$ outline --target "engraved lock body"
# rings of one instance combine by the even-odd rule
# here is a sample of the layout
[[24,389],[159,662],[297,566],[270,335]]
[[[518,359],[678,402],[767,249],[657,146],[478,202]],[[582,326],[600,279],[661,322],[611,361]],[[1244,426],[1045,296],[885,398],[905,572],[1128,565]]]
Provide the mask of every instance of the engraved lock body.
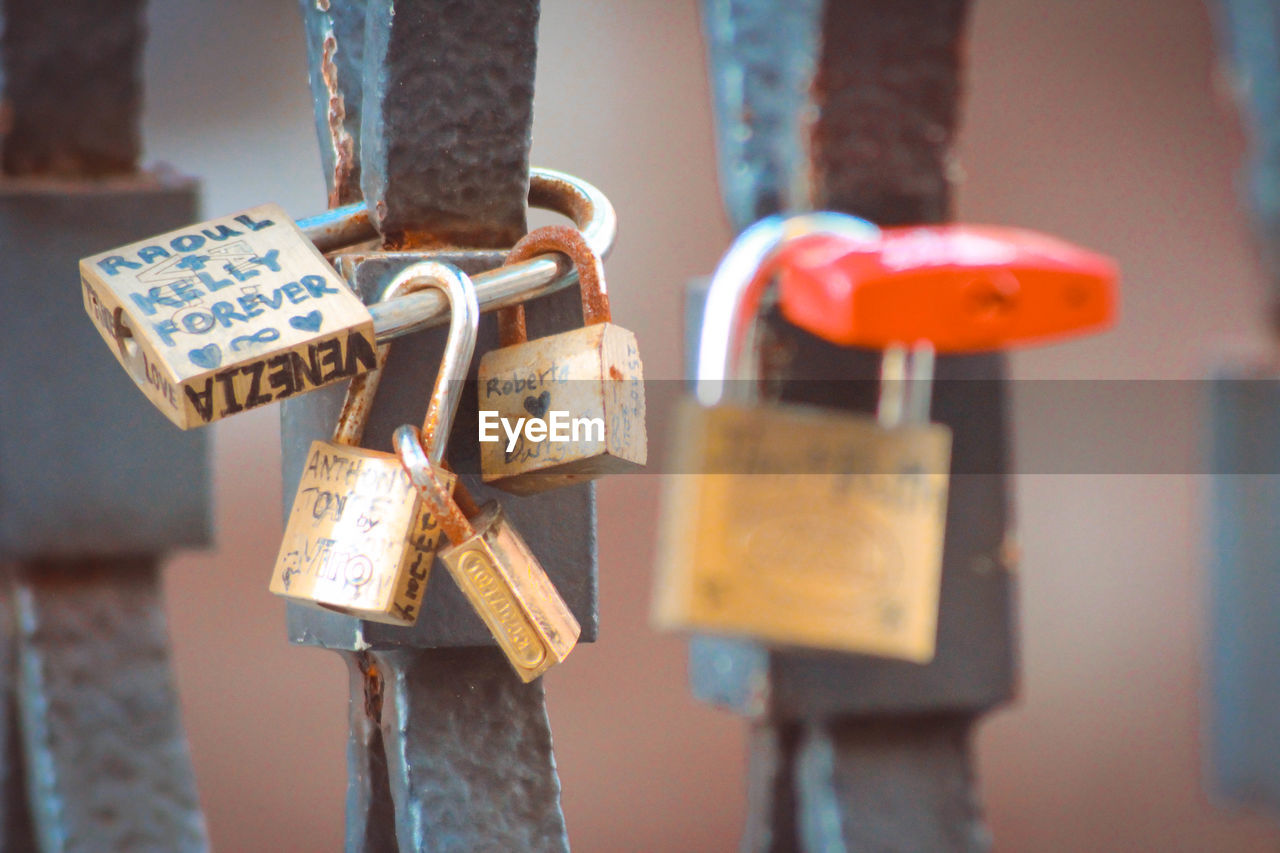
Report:
[[[440,548],[438,556],[495,639],[519,677],[527,683],[564,660],[573,649],[580,634],[580,626],[527,544],[507,519],[496,501],[475,509],[461,484],[451,488],[442,476],[445,472],[429,459],[413,426],[401,426],[392,438],[402,463],[451,543]],[[467,502],[471,517],[459,504]]]
[[[661,625],[749,635],[780,643],[877,654],[924,662],[932,658],[935,642],[949,463],[950,430],[927,422],[934,352],[978,352],[1097,331],[1114,319],[1117,271],[1112,260],[1056,239],[1024,230],[960,225],[884,229],[838,213],[769,218],[743,232],[717,269],[707,301],[698,365],[698,403],[684,405],[677,470],[702,475],[672,478],[665,498],[656,619]],[[799,326],[834,343],[882,350],[881,397],[875,420],[806,407],[732,403],[724,379],[749,376],[740,355],[751,335],[762,293],[777,274],[781,313]],[[729,390],[751,398],[755,383],[738,380]]]
[[634,334],[612,323],[601,262],[580,233],[570,228],[555,226],[533,230],[510,251],[508,264],[551,250],[566,253],[574,263],[581,283],[584,327],[528,341],[522,305],[503,309],[498,313],[501,347],[482,356],[478,371],[482,471],[484,482],[515,494],[531,494],[643,466],[647,457],[643,371]]
[[277,205],[264,205],[81,259],[80,274],[84,306],[97,329],[147,398],[180,428],[191,428],[373,370],[377,362],[373,323],[369,312],[313,244]]
[[[773,218],[748,229],[727,253],[711,282],[703,328],[697,401],[684,401],[679,413],[677,447],[663,499],[654,621],[661,627],[756,637],[769,643],[865,653],[927,663],[934,654],[950,448],[950,430],[925,421],[932,361],[927,346],[911,354],[896,348],[885,359],[878,419],[813,406],[762,404],[756,398],[753,364],[742,365],[741,353],[750,338],[762,291],[773,277],[761,266],[796,223]],[[875,227],[851,217],[817,215],[813,225],[859,234]]]
[[[349,388],[333,440],[313,442],[296,494],[270,584],[270,591],[298,602],[334,610],[365,619],[397,625],[413,625],[417,618],[442,531],[432,512],[409,479],[396,454],[357,447],[380,376],[380,369],[357,377]],[[431,286],[447,293],[452,311],[448,344],[433,389],[423,429],[432,461],[440,463],[473,352],[479,313],[474,291],[465,275],[449,265],[422,261],[403,270],[389,286],[390,297]],[[445,489],[452,489],[455,475],[442,471]],[[384,344],[379,353],[384,360],[389,346]]]

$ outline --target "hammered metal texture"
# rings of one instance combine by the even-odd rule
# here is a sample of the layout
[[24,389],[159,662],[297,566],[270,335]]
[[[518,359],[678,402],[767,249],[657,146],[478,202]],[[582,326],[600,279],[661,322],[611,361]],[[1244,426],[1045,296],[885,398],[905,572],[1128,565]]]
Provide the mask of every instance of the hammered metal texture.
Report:
[[362,137],[362,186],[374,222],[389,247],[416,248],[425,246],[508,247],[524,234],[539,6],[537,0],[370,0],[366,34]]
[[420,652],[407,651],[374,653],[386,683],[382,721],[400,849],[438,853],[525,851],[565,851],[569,849],[541,679],[525,685],[496,648]]
[[208,847],[172,680],[166,626],[161,605],[158,565],[150,558],[28,564],[18,572],[13,593],[17,634],[17,673],[23,749],[26,761],[28,796],[41,851],[161,850],[200,851]]
[[60,0],[56,2],[4,1],[0,45],[6,121],[2,134],[3,172],[7,175],[49,175],[80,178],[133,172],[140,152],[141,58],[143,35],[143,0]]

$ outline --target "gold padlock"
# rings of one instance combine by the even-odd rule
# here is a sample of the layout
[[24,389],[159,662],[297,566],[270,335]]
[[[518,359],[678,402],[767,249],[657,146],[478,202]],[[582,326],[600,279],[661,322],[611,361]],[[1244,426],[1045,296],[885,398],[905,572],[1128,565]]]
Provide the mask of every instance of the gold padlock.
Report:
[[[313,442],[296,494],[270,584],[273,594],[370,620],[398,625],[412,625],[416,621],[441,532],[430,508],[407,476],[396,454],[357,447],[380,375],[380,369],[356,378],[349,387],[333,440]],[[432,392],[424,426],[431,460],[440,464],[474,349],[479,313],[475,292],[468,277],[452,266],[430,261],[409,265],[389,285],[389,298],[431,286],[447,294],[452,312],[448,341]],[[453,488],[454,475],[444,472],[445,488]],[[379,349],[384,359],[389,345]]]
[[[568,656],[581,633],[579,624],[526,543],[507,520],[496,500],[476,509],[460,483],[451,491],[442,470],[428,458],[415,427],[402,425],[394,434],[393,441],[401,462],[451,544],[440,548],[438,555],[457,584],[490,631],[519,677],[528,683]],[[470,506],[472,518],[459,505],[463,500]]]
[[83,303],[96,328],[145,395],[174,423],[185,429],[355,376],[377,366],[374,326],[368,310],[280,206],[268,204],[168,233],[80,260]]
[[516,494],[533,494],[612,473],[627,472],[645,464],[647,456],[643,370],[634,333],[612,324],[602,265],[580,232],[563,226],[550,226],[530,232],[509,252],[508,264],[554,250],[568,255],[577,268],[581,287],[584,327],[528,341],[522,305],[502,309],[499,314],[500,348],[483,355],[478,370],[482,475],[486,483]]
[[674,471],[664,485],[653,620],[659,627],[754,637],[770,643],[880,655],[924,663],[932,659],[935,647],[951,434],[945,426],[926,423],[933,352],[926,346],[913,351],[910,361],[902,347],[886,352],[883,362],[880,405],[876,419],[818,407],[759,403],[754,363],[740,367],[768,277],[757,272],[762,262],[796,226],[773,218],[746,230],[725,256],[712,279],[702,333],[697,401],[685,400],[679,412]]

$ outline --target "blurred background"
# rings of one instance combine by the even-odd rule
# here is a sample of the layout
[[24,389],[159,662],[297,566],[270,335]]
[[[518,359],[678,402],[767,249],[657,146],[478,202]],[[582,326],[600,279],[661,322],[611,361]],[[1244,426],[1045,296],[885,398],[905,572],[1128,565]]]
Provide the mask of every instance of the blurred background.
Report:
[[[972,20],[957,217],[1037,228],[1116,256],[1125,275],[1122,320],[1108,335],[1013,357],[1017,377],[1199,379],[1226,345],[1261,341],[1262,284],[1233,188],[1243,138],[1218,86],[1207,9],[1197,0],[1077,0],[1071,3],[977,0]],[[1020,571],[1022,683],[1018,702],[986,718],[977,735],[981,789],[998,851],[1276,850],[1280,827],[1260,817],[1220,811],[1200,790],[1203,478],[1186,475],[1024,475],[1013,480],[1023,561]],[[338,656],[285,643],[284,605],[265,591],[282,528],[277,410],[268,407],[213,426],[218,548],[174,555],[167,570],[167,601],[183,710],[213,843],[226,851],[339,850],[342,838],[347,681]],[[622,234],[607,267],[615,315],[640,337],[649,378],[678,377],[682,288],[687,278],[709,272],[730,239],[717,189],[704,55],[694,2],[544,0],[534,129],[534,162],[581,175],[606,191],[620,212]],[[744,814],[745,726],[736,718],[693,703],[685,687],[685,641],[652,633],[647,623],[658,477],[611,478],[600,487],[601,639],[546,677],[570,836],[582,851],[718,851],[735,849]],[[325,206],[295,0],[152,0],[147,58],[146,159],[201,178],[208,217],[275,200],[299,218]],[[1195,434],[1194,412],[1182,409],[1147,425],[1147,441],[1184,441]],[[1053,436],[1048,413],[1015,396],[1015,434]]]

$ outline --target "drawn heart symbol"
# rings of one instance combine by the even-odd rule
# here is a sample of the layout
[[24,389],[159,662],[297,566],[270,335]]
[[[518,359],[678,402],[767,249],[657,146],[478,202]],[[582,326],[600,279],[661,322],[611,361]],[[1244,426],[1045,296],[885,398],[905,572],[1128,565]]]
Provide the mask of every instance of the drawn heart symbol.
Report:
[[222,360],[222,354],[220,348],[215,344],[211,343],[199,349],[190,350],[188,354],[191,361],[201,368],[210,369],[218,367]]
[[548,409],[551,397],[550,392],[544,390],[538,397],[528,396],[524,399],[523,404],[526,411],[535,417],[539,418],[544,417]]
[[305,331],[314,332],[319,331],[322,321],[322,313],[318,310],[314,310],[304,315],[296,316],[290,318],[289,323],[293,328]]

